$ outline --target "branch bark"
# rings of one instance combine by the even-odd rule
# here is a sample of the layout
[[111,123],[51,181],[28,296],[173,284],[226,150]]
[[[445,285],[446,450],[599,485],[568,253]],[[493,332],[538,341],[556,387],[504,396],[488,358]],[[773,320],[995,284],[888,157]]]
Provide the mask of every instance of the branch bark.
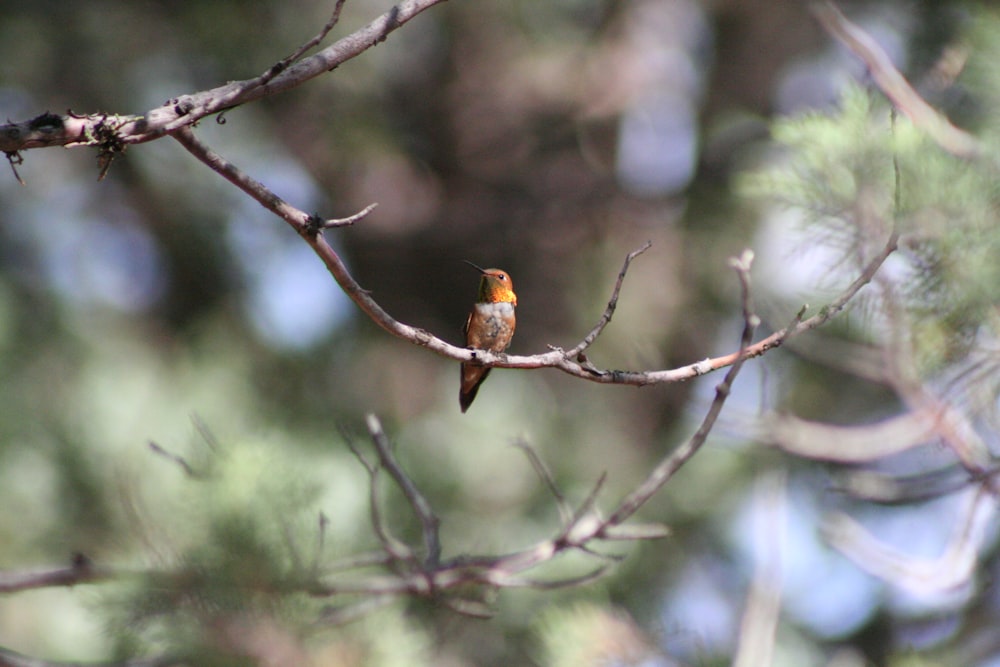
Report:
[[[92,146],[113,147],[119,151],[126,145],[146,142],[160,138],[183,127],[189,127],[206,117],[298,86],[333,69],[383,41],[394,31],[424,11],[445,0],[403,0],[367,25],[315,54],[295,62],[288,62],[302,55],[315,40],[311,40],[289,57],[283,60],[258,77],[229,83],[206,91],[182,95],[140,116],[104,114],[78,115],[70,112],[64,115],[46,113],[24,122],[0,125],[0,150],[10,155],[29,149],[56,146]],[[332,22],[339,18],[339,8],[342,3],[338,3]],[[320,34],[325,35],[333,26],[328,24]]]

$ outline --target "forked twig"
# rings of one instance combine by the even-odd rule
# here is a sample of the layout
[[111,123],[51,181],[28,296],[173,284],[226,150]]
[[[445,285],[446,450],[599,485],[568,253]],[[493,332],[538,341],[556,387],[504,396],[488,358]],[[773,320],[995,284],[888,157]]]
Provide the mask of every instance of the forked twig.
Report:
[[760,321],[751,307],[750,270],[753,258],[753,251],[747,250],[738,258],[732,258],[731,263],[740,281],[744,326],[740,346],[741,350],[723,380],[716,388],[716,395],[700,426],[692,438],[661,461],[643,483],[625,498],[607,520],[608,525],[619,525],[629,518],[657,492],[704,444],[716,421],[732,389],[732,385],[748,356],[754,333]]

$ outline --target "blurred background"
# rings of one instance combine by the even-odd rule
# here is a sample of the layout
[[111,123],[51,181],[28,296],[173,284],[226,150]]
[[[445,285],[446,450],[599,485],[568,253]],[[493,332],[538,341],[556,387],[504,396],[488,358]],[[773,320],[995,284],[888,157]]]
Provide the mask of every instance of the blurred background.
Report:
[[[992,509],[944,445],[933,439],[891,463],[821,462],[766,446],[756,418],[775,409],[831,424],[866,424],[899,413],[902,401],[887,383],[862,372],[888,338],[880,300],[871,298],[824,330],[748,363],[709,443],[638,516],[671,526],[671,538],[608,549],[624,558],[609,577],[578,589],[501,591],[489,599],[493,619],[471,619],[427,602],[401,601],[340,630],[317,621],[324,601],[260,591],[226,599],[225,576],[263,576],[295,562],[325,563],[378,548],[368,513],[368,476],[347,445],[365,446],[364,414],[380,416],[401,460],[441,516],[445,555],[505,553],[552,535],[560,528],[556,504],[515,441],[535,447],[567,497],[578,502],[607,471],[599,506],[610,508],[697,427],[722,376],[640,389],[589,384],[551,370],[495,370],[466,416],[457,409],[458,365],[388,336],[358,313],[297,234],[168,139],[130,147],[100,183],[94,150],[30,150],[0,189],[0,570],[66,564],[74,553],[137,572],[121,581],[0,596],[0,646],[52,660],[97,660],[184,650],[203,656],[241,634],[205,620],[222,609],[256,610],[274,622],[274,645],[293,642],[320,665],[727,665],[751,633],[741,626],[754,580],[779,597],[773,656],[757,665],[1000,665],[999,601],[988,583],[998,567]],[[881,224],[894,215],[888,111],[857,58],[829,38],[801,0],[452,0],[426,12],[356,59],[295,90],[202,122],[195,130],[212,147],[300,209],[342,218],[376,201],[379,208],[354,227],[326,232],[359,281],[392,316],[457,344],[479,280],[462,259],[509,271],[518,295],[517,355],[573,345],[598,321],[626,253],[652,240],[627,277],[614,320],[588,355],[599,368],[668,369],[737,349],[741,326],[738,284],[725,262],[748,246],[756,250],[755,297],[765,334],[785,326],[805,303],[817,310],[857,275],[858,254],[869,256],[885,242],[888,226],[810,224],[870,195]],[[175,96],[258,75],[316,33],[330,16],[332,0],[0,2],[0,116],[19,122],[45,112],[141,114]],[[996,368],[995,180],[974,164],[930,170],[937,148],[911,132],[903,204],[914,240],[891,278],[920,288],[901,301],[925,325],[916,344],[920,379],[947,388],[989,448],[996,444],[995,393],[954,390],[990,384]],[[991,61],[1000,33],[989,10],[966,3],[874,1],[842,5],[934,105],[985,137],[995,130]],[[944,558],[958,524],[976,533],[974,563],[946,586],[900,586],[834,549],[824,532],[834,512],[847,512],[909,557]],[[843,490],[844,472],[951,474],[958,482],[918,499],[867,502]],[[146,574],[182,564],[205,574],[196,587],[213,605],[173,599]],[[328,44],[389,9],[387,1],[349,0]],[[385,483],[388,520],[402,536],[420,535],[405,502]],[[806,187],[843,167],[850,188],[816,193]],[[562,558],[538,577],[579,574],[594,563]],[[190,463],[197,476],[149,448],[150,441]]]

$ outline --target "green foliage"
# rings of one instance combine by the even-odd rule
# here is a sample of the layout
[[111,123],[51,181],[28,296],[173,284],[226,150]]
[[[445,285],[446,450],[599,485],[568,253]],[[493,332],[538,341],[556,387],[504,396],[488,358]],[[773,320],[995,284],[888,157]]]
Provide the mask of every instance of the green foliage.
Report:
[[[326,464],[314,451],[308,455],[273,439],[220,442],[201,426],[202,439],[190,455],[174,460],[164,457],[156,461],[164,474],[183,478],[170,495],[134,499],[143,525],[146,555],[156,554],[156,560],[133,575],[109,584],[99,592],[96,604],[118,657],[165,655],[184,658],[185,664],[212,667],[265,663],[278,650],[286,664],[299,664],[334,653],[342,665],[427,665],[428,634],[419,624],[399,614],[395,606],[364,617],[348,627],[327,627],[321,620],[325,612],[358,602],[363,596],[317,596],[322,577],[330,575],[330,563],[344,555],[354,555],[364,548],[346,522],[356,526],[364,520],[351,514],[352,506],[338,503],[338,466]],[[365,480],[362,466],[352,460],[356,479]],[[345,493],[367,495],[360,485]]]
[[227,447],[215,443],[191,464],[181,498],[167,507],[150,508],[145,520],[157,520],[160,515],[174,515],[175,534],[157,534],[156,550],[165,561],[106,598],[104,605],[110,616],[110,629],[122,654],[133,652],[137,646],[155,646],[172,655],[199,656],[191,664],[227,664],[224,635],[236,624],[266,620],[292,632],[317,614],[318,603],[306,597],[317,572],[320,537],[317,516],[320,486],[313,470],[295,462],[295,456],[258,443]]
[[946,152],[904,117],[895,115],[868,92],[852,85],[845,91],[838,108],[828,113],[815,112],[776,121],[772,135],[781,152],[765,167],[744,177],[741,184],[744,195],[782,205],[795,212],[813,240],[839,250],[845,263],[859,267],[884,244],[894,226],[899,230],[902,265],[895,265],[883,285],[890,299],[902,302],[911,321],[895,325],[911,327],[915,350],[924,370],[934,370],[965,355],[982,325],[993,327],[1000,273],[1000,237],[995,230],[1000,197],[996,182],[996,169],[991,164],[960,159]]
[[834,113],[810,112],[799,116],[780,119],[772,125],[772,135],[779,153],[771,165],[762,170],[744,175],[741,180],[741,189],[745,195],[774,201],[801,211],[805,222],[811,224],[842,225],[854,219],[858,199],[866,193],[879,203],[880,213],[885,214],[891,210],[890,190],[892,181],[891,142],[885,111],[876,121],[875,103],[869,92],[851,86],[842,98],[840,108]]

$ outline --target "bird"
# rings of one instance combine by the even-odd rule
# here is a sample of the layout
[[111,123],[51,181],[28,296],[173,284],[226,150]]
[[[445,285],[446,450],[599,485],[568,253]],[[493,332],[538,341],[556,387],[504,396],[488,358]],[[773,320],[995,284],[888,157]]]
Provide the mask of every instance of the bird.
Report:
[[[481,273],[477,299],[463,329],[468,348],[500,353],[507,349],[511,341],[516,325],[515,310],[518,301],[508,272],[496,268],[484,269],[466,260],[464,261]],[[462,362],[459,401],[462,413],[465,413],[477,395],[480,386],[489,374],[491,368]]]

